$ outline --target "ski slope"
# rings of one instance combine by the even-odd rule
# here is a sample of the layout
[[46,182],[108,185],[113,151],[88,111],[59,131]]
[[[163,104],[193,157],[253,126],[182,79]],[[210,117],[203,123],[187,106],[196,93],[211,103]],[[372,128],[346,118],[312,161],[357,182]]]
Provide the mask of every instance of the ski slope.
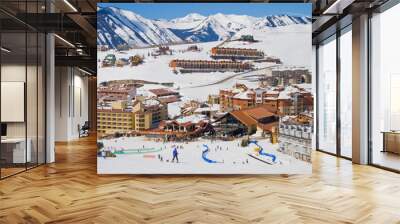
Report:
[[[285,173],[292,174],[303,174],[311,173],[312,167],[310,163],[298,160],[285,154],[278,152],[278,144],[271,144],[268,139],[257,139],[259,145],[266,149],[277,157],[277,162],[271,165],[252,158],[247,154],[254,153],[254,145],[250,145],[246,147],[240,147],[241,138],[233,141],[212,141],[200,138],[196,141],[190,142],[158,142],[149,140],[142,136],[139,137],[124,137],[116,139],[106,140],[102,140],[104,147],[131,148],[133,145],[138,148],[153,148],[159,150],[159,152],[151,152],[143,154],[117,154],[115,158],[106,158],[98,157],[97,167],[100,174],[181,174],[185,173],[200,174],[266,174],[264,173],[275,174]],[[171,162],[173,155],[172,153],[175,146],[178,151],[179,163]],[[215,162],[206,162],[203,157],[205,149],[204,144],[209,148],[205,157]]]

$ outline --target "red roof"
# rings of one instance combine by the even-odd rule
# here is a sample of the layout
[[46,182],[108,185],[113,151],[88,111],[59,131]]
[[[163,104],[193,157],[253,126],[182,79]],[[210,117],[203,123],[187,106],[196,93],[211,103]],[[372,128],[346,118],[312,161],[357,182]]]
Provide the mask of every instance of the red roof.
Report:
[[253,125],[257,125],[257,120],[267,117],[275,116],[276,114],[270,110],[275,111],[272,108],[266,105],[262,105],[257,107],[248,109],[239,110],[230,112],[230,114],[244,124],[248,126]]
[[237,110],[239,111],[234,111],[230,112],[230,114],[242,123],[246,125],[247,126],[256,125],[257,123],[257,121],[253,119],[253,118],[249,116],[242,110]]
[[169,89],[164,88],[160,88],[158,89],[150,89],[149,91],[157,96],[173,95],[177,95],[178,93],[174,91],[169,90]]
[[168,104],[166,103],[171,103],[180,101],[180,98],[178,96],[174,95],[172,96],[161,98],[157,99],[161,102],[164,103]]
[[266,117],[270,117],[275,116],[275,114],[269,111],[267,108],[263,107],[257,107],[255,108],[247,109],[245,112],[250,116],[255,119],[258,120]]

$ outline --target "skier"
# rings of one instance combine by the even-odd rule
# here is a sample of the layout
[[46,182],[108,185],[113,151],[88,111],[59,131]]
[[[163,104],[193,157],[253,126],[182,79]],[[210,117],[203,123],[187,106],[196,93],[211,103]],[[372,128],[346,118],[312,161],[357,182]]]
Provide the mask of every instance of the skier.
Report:
[[173,163],[176,158],[176,162],[179,163],[178,156],[178,152],[176,146],[173,151],[173,157],[172,161]]

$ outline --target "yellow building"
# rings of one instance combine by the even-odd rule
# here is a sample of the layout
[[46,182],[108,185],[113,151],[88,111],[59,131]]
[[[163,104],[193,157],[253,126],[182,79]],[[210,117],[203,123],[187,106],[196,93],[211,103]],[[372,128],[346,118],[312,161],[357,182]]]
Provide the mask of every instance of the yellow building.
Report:
[[168,119],[168,114],[167,105],[161,103],[157,100],[153,99],[147,99],[149,100],[139,101],[139,100],[134,103],[131,109],[127,109],[127,105],[126,102],[120,101],[116,101],[111,103],[111,107],[107,108],[98,108],[97,113],[97,126],[98,132],[104,134],[125,133],[133,130],[138,131],[146,130],[157,127],[160,121]]
[[113,134],[117,132],[122,133],[130,131],[135,128],[134,127],[135,122],[134,118],[134,114],[131,112],[127,112],[122,110],[114,109],[99,109],[101,110],[97,110],[97,130],[99,133],[108,134]]
[[168,118],[168,114],[167,105],[161,103],[157,100],[153,99],[146,99],[148,100],[140,101],[136,101],[133,106],[132,111],[134,115],[135,121],[134,128],[137,132],[138,131],[149,129],[157,127],[160,122],[160,121],[169,119]]
[[219,95],[217,94],[210,94],[209,93],[207,102],[210,104],[219,104],[220,102]]
[[125,109],[126,107],[127,109],[127,101],[121,100],[117,100],[119,101],[115,101],[111,103],[111,105],[112,109],[121,110]]

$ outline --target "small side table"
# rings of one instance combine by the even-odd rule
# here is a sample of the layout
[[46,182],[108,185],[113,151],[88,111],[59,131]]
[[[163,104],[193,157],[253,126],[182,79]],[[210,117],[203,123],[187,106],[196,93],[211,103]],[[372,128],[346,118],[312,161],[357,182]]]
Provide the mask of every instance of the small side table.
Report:
[[380,133],[384,134],[383,135],[383,148],[382,152],[389,152],[393,153],[400,154],[400,131],[384,131]]

